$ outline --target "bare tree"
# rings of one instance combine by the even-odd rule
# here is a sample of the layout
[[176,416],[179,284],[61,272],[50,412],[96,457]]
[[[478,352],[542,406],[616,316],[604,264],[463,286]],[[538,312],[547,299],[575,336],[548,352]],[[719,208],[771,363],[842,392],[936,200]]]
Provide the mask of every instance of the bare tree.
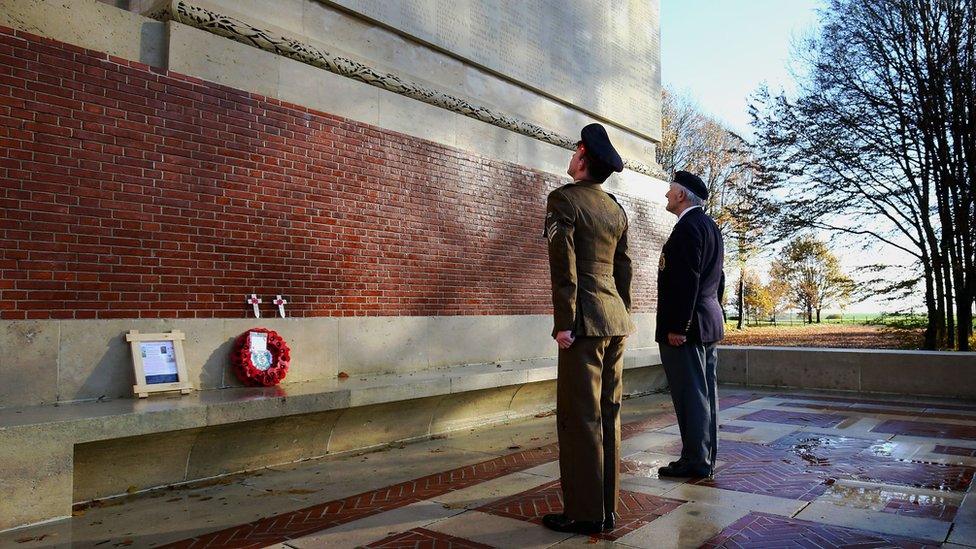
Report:
[[662,91],[662,139],[657,148],[657,161],[669,176],[691,164],[703,153],[704,145],[700,130],[706,118],[688,94],[678,94],[667,88]]
[[702,178],[709,190],[709,197],[704,207],[717,223],[725,238],[727,262],[737,265],[739,285],[737,289],[738,329],[742,329],[744,316],[743,275],[761,247],[774,235],[765,229],[773,216],[772,204],[767,196],[771,181],[756,158],[749,143],[717,120],[703,113],[689,97],[665,90],[663,94],[662,143],[658,148],[658,161],[670,175],[679,170],[690,171]]
[[782,232],[794,232],[799,228],[819,228],[850,235],[867,245],[878,243],[907,253],[917,261],[917,269],[899,279],[888,277],[887,291],[904,292],[923,284],[929,321],[924,340],[925,348],[945,346],[968,350],[976,285],[973,179],[976,172],[976,8],[971,0],[829,0],[820,34],[801,45],[802,60],[808,69],[795,99],[761,90],[752,109],[761,159],[778,176],[777,181],[790,192],[783,199]]

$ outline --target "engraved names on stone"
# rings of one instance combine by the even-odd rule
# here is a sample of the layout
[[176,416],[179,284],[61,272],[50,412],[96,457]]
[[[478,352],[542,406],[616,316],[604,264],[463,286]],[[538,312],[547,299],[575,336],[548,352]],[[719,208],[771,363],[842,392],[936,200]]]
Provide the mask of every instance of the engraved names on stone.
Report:
[[660,83],[658,23],[658,0],[331,0],[341,6],[482,66],[646,135],[657,138],[660,131]]

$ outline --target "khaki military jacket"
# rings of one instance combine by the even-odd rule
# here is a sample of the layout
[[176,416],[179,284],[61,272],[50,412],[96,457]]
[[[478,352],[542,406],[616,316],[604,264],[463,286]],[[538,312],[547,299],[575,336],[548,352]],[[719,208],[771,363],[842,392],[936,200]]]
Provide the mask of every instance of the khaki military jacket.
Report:
[[634,329],[630,316],[632,268],[627,241],[628,222],[626,214],[614,197],[603,190],[600,183],[580,181],[552,191],[548,196],[545,229],[548,244],[554,312],[553,337],[558,331],[572,330],[575,336],[611,337],[629,335]]

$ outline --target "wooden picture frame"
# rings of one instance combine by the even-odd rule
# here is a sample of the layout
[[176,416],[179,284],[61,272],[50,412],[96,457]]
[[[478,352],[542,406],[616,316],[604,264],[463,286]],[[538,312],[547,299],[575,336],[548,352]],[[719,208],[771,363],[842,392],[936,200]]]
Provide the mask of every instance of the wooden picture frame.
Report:
[[[182,344],[186,334],[176,329],[168,333],[141,333],[137,330],[130,330],[125,337],[131,346],[135,378],[134,393],[140,398],[147,398],[150,393],[174,391],[178,391],[182,394],[188,394],[194,389],[189,380]],[[147,376],[147,367],[151,370]]]

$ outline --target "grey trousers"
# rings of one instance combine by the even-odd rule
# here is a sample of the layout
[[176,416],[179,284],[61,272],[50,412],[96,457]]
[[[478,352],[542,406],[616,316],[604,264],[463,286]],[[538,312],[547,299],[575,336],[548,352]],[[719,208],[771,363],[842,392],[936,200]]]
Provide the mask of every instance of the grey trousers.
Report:
[[682,442],[681,463],[690,467],[709,470],[713,469],[717,452],[718,435],[717,414],[717,382],[716,378],[717,352],[715,343],[688,343],[677,347],[660,342],[661,356],[676,414]]

